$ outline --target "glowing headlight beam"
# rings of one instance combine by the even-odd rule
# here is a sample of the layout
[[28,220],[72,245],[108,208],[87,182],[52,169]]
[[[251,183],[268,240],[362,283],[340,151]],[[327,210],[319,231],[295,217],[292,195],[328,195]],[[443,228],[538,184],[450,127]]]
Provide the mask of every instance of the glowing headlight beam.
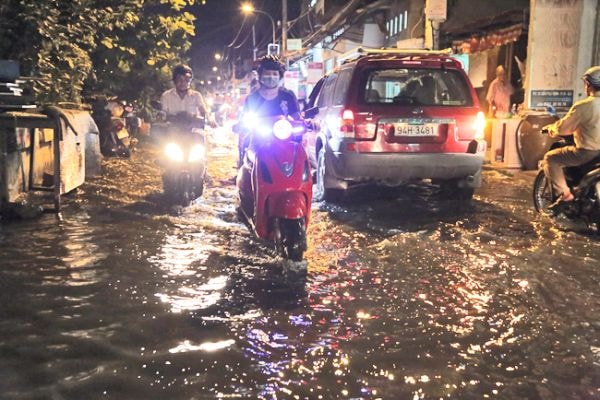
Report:
[[255,113],[251,112],[246,112],[242,117],[242,121],[243,125],[247,128],[251,128],[255,127],[258,123],[259,122],[258,117]]
[[164,150],[165,154],[167,158],[173,161],[179,162],[183,162],[184,160],[184,153],[183,151],[179,145],[175,143],[170,143],[168,144],[167,144]]
[[282,119],[275,122],[273,126],[273,132],[275,136],[276,137],[281,140],[285,140],[289,138],[291,136],[293,128],[290,122],[286,120]]
[[188,162],[195,162],[204,159],[206,154],[205,147],[201,144],[195,144],[191,149],[189,153],[188,160]]

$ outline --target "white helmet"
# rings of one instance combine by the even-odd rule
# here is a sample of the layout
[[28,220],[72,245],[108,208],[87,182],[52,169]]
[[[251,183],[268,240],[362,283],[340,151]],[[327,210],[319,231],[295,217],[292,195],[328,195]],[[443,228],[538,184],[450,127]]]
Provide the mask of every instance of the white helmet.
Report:
[[594,90],[600,90],[600,66],[594,66],[586,70],[586,71],[582,77]]

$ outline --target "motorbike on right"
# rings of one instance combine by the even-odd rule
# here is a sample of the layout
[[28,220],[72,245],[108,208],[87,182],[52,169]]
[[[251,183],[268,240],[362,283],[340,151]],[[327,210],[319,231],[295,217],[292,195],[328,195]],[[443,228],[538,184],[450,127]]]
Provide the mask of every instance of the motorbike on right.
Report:
[[[589,227],[595,226],[598,233],[600,233],[600,156],[583,165],[575,167],[568,167],[564,169],[566,181],[574,196],[574,201],[563,203],[560,208],[551,211],[549,207],[559,198],[553,192],[550,182],[541,166],[533,184],[533,198],[534,206],[537,212],[553,217],[563,214],[567,219],[577,222],[582,221]],[[551,145],[550,150],[574,144],[572,136],[566,136]],[[549,134],[548,128],[544,128],[541,133]]]

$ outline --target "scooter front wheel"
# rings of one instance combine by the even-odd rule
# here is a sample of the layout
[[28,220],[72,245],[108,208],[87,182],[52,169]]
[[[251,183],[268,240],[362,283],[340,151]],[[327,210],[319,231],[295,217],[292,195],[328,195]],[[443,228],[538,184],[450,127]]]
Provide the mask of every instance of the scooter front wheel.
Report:
[[305,221],[303,217],[299,219],[279,219],[279,234],[276,240],[278,249],[282,256],[293,261],[302,261],[303,255],[307,248],[307,243]]

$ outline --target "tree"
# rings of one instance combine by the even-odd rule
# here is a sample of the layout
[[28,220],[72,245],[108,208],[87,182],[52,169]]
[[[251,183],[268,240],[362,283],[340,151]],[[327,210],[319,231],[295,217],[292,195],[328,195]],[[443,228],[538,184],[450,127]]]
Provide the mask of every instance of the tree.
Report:
[[59,101],[80,102],[83,94],[101,93],[120,96],[129,100],[140,99],[146,102],[167,86],[169,66],[184,59],[194,33],[194,16],[184,9],[195,4],[196,0],[41,0],[33,2],[26,0],[3,0],[0,6],[0,58],[15,59],[21,63],[25,74],[35,77],[34,90],[40,102],[55,102]]
[[100,45],[93,54],[95,76],[89,81],[89,92],[103,90],[128,100],[139,100],[143,104],[148,104],[150,99],[155,98],[167,87],[171,67],[176,63],[186,61],[185,56],[190,47],[190,40],[194,35],[194,15],[185,11],[185,7],[193,5],[193,0],[132,0],[128,2],[116,1],[113,10],[118,19],[99,34]]

